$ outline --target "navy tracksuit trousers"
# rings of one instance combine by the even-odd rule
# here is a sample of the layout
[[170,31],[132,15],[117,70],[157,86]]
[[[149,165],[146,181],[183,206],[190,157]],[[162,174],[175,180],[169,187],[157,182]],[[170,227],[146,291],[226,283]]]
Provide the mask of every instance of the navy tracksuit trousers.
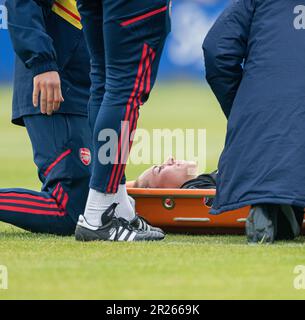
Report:
[[34,115],[22,117],[31,141],[34,155],[34,161],[38,169],[39,178],[42,183],[41,192],[22,189],[0,189],[0,221],[11,224],[29,231],[39,233],[48,233],[65,236],[73,234],[79,215],[83,213],[85,207],[91,170],[90,169],[91,157],[90,153],[92,137],[87,117],[67,114],[55,114],[51,117],[44,115]]
[[91,77],[92,85],[89,106],[89,115],[91,127],[93,131],[93,170],[90,187],[103,193],[116,193],[120,183],[126,182],[124,173],[139,115],[139,108],[148,98],[156,79],[159,63],[167,35],[170,30],[170,0],[77,0],[78,8],[81,15],[86,40],[91,58]]

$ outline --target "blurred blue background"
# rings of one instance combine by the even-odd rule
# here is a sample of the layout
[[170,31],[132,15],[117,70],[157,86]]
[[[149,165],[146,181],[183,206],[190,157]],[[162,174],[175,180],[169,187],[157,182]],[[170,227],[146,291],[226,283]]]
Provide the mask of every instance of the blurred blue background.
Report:
[[[204,78],[204,72],[201,45],[206,34],[216,18],[225,7],[230,0],[173,0],[172,21],[172,32],[168,40],[161,64],[159,78],[165,80],[179,79],[186,80],[199,80]],[[14,57],[7,30],[5,30],[5,21],[0,19],[0,83],[6,83],[11,82],[13,77],[13,71]],[[0,15],[2,19],[5,16],[3,8],[4,0],[0,0]]]

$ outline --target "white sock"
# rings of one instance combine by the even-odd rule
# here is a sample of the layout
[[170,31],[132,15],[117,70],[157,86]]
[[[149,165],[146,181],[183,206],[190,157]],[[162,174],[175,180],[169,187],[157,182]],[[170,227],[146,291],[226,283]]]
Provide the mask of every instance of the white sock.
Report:
[[128,195],[128,198],[131,205],[134,211],[136,212],[136,203],[135,199]]
[[116,209],[116,216],[119,217],[123,218],[128,221],[132,221],[135,217],[135,211],[132,205],[131,205],[127,191],[126,185],[120,184],[118,190],[117,195],[115,199],[115,202],[119,204]]
[[88,223],[93,226],[97,227],[102,225],[102,216],[104,212],[108,209],[110,205],[114,203],[116,198],[117,194],[108,194],[99,192],[93,189],[90,189],[86,205],[84,216]]

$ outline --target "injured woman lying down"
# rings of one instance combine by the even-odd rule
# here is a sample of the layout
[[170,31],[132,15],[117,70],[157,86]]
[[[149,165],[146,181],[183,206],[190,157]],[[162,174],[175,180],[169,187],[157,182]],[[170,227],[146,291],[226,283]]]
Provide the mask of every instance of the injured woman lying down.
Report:
[[[182,161],[176,160],[172,157],[171,157],[162,164],[153,166],[141,174],[136,181],[128,182],[128,188],[154,188],[177,189],[216,189],[216,182],[218,171],[216,171],[210,174],[205,174],[197,175],[198,168],[196,163],[191,161]],[[296,234],[299,234],[302,227],[304,215],[303,208],[293,207],[294,213],[296,219],[297,225],[292,228],[289,223],[284,217],[280,216],[277,222],[277,231],[276,240],[291,240],[295,238]],[[207,204],[210,208],[213,204],[214,200],[212,197]],[[297,227],[298,233],[291,231]],[[131,199],[133,205],[135,206],[135,202]]]
[[153,166],[145,171],[138,177],[136,181],[128,182],[127,186],[130,188],[154,188],[177,189],[181,188],[184,189],[216,189],[216,181],[217,171],[210,174],[203,174],[198,176],[198,168],[196,162],[181,160],[177,160],[173,157],[169,157],[169,159],[162,164]]

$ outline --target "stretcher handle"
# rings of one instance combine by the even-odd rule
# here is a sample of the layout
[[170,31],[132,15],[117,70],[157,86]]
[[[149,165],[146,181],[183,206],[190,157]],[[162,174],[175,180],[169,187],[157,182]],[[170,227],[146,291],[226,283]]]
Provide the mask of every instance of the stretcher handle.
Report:
[[202,222],[207,223],[212,221],[208,218],[192,218],[176,217],[178,218],[174,218],[173,221],[178,222]]
[[178,196],[183,196],[190,197],[188,196],[205,197],[213,197],[217,194],[215,189],[183,189],[164,189],[142,188],[128,188],[128,192],[130,195],[139,196],[155,196],[153,197],[163,196],[161,197],[167,196],[171,197]]

